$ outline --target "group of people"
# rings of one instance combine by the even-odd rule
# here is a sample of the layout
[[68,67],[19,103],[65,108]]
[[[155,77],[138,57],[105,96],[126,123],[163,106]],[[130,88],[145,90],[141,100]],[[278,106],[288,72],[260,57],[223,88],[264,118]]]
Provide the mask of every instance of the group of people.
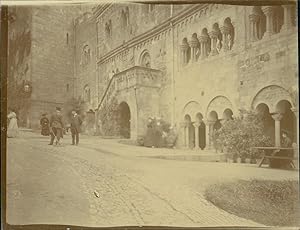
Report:
[[75,110],[72,111],[72,115],[70,121],[70,126],[66,127],[64,123],[62,114],[61,113],[61,109],[60,107],[56,107],[56,112],[50,117],[50,121],[47,117],[47,114],[43,114],[41,120],[40,119],[41,130],[41,134],[44,136],[48,136],[50,135],[51,137],[49,145],[61,146],[62,142],[63,135],[64,135],[66,131],[71,130],[72,138],[72,145],[78,145],[79,143],[79,139],[80,127],[82,123],[82,121],[80,117]]

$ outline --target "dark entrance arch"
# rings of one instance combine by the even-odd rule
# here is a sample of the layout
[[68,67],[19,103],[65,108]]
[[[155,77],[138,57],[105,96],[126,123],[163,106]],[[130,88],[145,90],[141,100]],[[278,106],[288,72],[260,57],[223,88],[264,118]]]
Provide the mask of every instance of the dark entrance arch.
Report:
[[203,115],[201,113],[197,113],[196,118],[197,122],[201,123],[200,124],[198,128],[199,132],[199,146],[202,151],[206,146],[206,127],[203,121]]
[[119,106],[119,119],[120,135],[125,138],[130,138],[130,121],[131,117],[130,113],[130,109],[127,103],[125,102],[121,102]]
[[188,148],[194,148],[195,146],[195,129],[191,120],[191,116],[187,114],[184,118],[187,125],[188,131],[188,133],[187,134],[189,138],[188,139],[188,143],[186,143]]
[[282,100],[277,104],[276,108],[279,113],[283,114],[283,116],[280,122],[281,130],[284,130],[288,132],[290,138],[295,142],[297,141],[297,125],[296,118],[295,114],[291,111],[292,106],[290,102],[286,100]]
[[263,120],[263,124],[264,134],[265,135],[271,138],[272,142],[275,142],[275,125],[274,120],[271,115],[269,109],[268,105],[264,104],[266,103],[260,103],[262,104],[257,105],[256,110]]

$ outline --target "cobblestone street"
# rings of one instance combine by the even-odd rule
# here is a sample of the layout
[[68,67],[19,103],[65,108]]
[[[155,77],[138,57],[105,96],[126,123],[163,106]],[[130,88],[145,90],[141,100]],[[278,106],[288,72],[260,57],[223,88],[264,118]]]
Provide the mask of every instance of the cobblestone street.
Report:
[[[79,147],[70,145],[70,135],[65,137],[63,147],[55,147],[47,145],[49,140],[45,138],[32,133],[21,133],[21,137],[8,139],[7,164],[7,181],[8,211],[7,216],[9,224],[64,224],[88,226],[144,225],[195,226],[240,226],[259,226],[260,224],[230,214],[216,207],[204,199],[203,192],[208,185],[226,180],[249,179],[253,178],[278,180],[289,179],[298,179],[298,172],[292,171],[259,168],[255,166],[224,163],[214,163],[194,161],[178,161],[141,157],[131,154],[130,150],[143,152],[143,148],[115,143],[95,137],[82,137]],[[148,149],[144,151],[164,151],[157,149]]]

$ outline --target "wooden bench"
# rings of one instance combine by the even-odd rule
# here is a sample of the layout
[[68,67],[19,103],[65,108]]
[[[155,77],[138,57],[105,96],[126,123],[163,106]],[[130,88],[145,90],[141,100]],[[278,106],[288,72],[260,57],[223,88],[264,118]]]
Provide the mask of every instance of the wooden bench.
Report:
[[297,157],[291,156],[276,156],[276,152],[277,153],[282,150],[293,151],[293,156],[294,154],[295,148],[291,148],[275,147],[252,147],[254,148],[252,149],[261,150],[263,151],[263,155],[261,160],[258,165],[258,167],[261,167],[265,160],[268,159],[278,159],[289,160],[289,164],[293,167],[291,168],[296,168],[293,162],[293,160],[299,159]]

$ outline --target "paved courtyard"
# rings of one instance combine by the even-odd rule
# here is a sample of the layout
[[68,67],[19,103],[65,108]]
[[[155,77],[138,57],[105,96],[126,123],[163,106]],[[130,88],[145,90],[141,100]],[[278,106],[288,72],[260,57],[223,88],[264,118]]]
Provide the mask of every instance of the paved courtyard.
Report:
[[260,226],[260,224],[230,214],[216,207],[204,199],[203,195],[205,190],[210,184],[241,179],[298,180],[298,171],[293,171],[258,168],[254,165],[244,165],[238,164],[167,160],[144,157],[146,156],[164,154],[176,154],[176,150],[158,149],[149,149],[116,143],[116,140],[107,140],[96,137],[89,137],[83,136],[79,146],[71,146],[70,136],[64,136],[64,147],[55,147],[47,145],[49,138],[32,133],[22,132],[18,138],[8,140],[7,163],[7,211],[7,220],[9,224],[64,224],[88,226],[144,225],[195,226]]

